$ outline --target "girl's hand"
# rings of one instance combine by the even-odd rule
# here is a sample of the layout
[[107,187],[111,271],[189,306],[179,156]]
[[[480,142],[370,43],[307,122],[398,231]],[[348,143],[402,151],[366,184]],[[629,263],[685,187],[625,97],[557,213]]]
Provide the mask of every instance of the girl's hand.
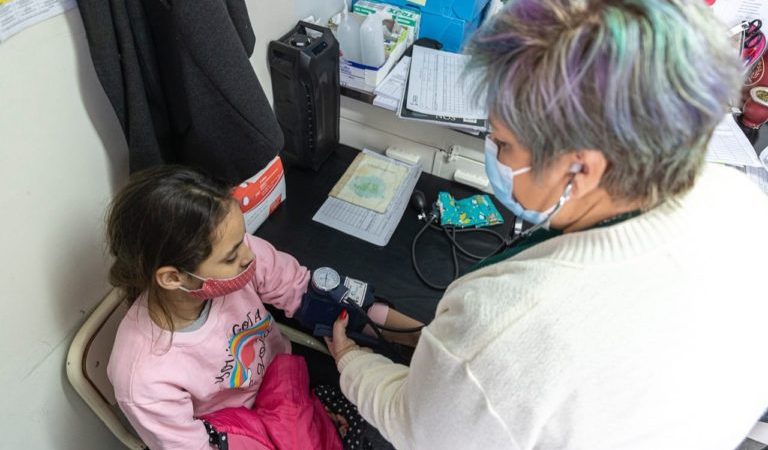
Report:
[[329,350],[337,363],[343,355],[352,350],[361,348],[356,343],[347,337],[346,333],[346,329],[349,319],[346,309],[343,309],[341,313],[333,325],[333,339],[326,337],[324,339]]

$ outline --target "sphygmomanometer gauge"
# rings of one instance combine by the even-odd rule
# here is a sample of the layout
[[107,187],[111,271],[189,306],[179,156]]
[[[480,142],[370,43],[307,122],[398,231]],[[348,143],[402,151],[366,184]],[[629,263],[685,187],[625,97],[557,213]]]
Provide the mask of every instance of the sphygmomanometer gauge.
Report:
[[329,292],[338,287],[341,281],[339,273],[333,269],[328,267],[319,267],[312,274],[311,281],[314,288],[320,292]]

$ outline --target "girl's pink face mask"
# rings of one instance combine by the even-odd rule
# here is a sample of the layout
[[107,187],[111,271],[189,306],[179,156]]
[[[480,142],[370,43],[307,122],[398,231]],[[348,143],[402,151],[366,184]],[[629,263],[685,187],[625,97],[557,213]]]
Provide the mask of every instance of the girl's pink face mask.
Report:
[[203,278],[189,272],[186,273],[204,282],[199,289],[190,290],[180,285],[180,289],[192,296],[199,299],[204,300],[219,297],[238,291],[247,285],[253,278],[255,271],[255,259],[253,259],[244,270],[234,277],[224,279],[208,278]]

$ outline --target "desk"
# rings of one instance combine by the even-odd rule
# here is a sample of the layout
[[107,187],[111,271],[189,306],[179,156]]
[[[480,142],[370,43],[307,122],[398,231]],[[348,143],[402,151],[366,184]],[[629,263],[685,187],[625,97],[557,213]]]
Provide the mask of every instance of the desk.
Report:
[[[375,293],[388,299],[402,312],[424,322],[431,321],[442,292],[428,288],[416,276],[411,263],[411,241],[423,223],[416,218],[417,213],[409,206],[387,246],[379,247],[313,221],[312,217],[327,197],[328,193],[349,165],[358,152],[350,147],[340,146],[318,172],[294,167],[286,168],[287,199],[260,228],[255,234],[273,244],[277,249],[293,255],[302,264],[312,269],[322,266],[333,267],[343,274],[369,282],[375,287]],[[429,279],[445,283],[452,272],[450,249],[444,236],[429,229],[420,239],[418,249],[419,265]],[[433,202],[440,190],[450,191],[458,199],[477,193],[471,188],[423,172],[415,188],[424,192],[428,202]],[[480,254],[490,253],[498,242],[492,238],[473,234],[462,242],[471,242],[467,247]],[[510,212],[500,209],[506,220],[505,224],[497,227],[497,231],[506,233],[510,222]]]
[[[312,269],[322,266],[334,267],[343,274],[369,282],[375,287],[377,294],[391,300],[402,312],[422,321],[431,321],[441,293],[426,286],[416,276],[410,260],[412,239],[422,224],[416,217],[416,212],[409,207],[405,212],[392,238],[386,247],[378,247],[311,220],[313,216],[337,181],[357,154],[357,150],[340,145],[319,172],[293,167],[286,168],[287,200],[261,227],[255,234],[270,242],[278,249],[293,255],[302,264]],[[447,281],[452,269],[449,247],[445,238],[438,233],[430,230],[420,240],[417,252],[420,265],[428,278],[441,283]],[[458,199],[478,192],[472,188],[422,172],[416,188],[424,192],[428,202],[433,202],[440,190],[450,191]],[[485,254],[492,250],[497,241],[481,235],[474,235],[464,239],[476,253]],[[747,135],[758,151],[768,145],[768,126]],[[496,205],[507,221],[496,230],[508,233],[511,215],[506,209]]]

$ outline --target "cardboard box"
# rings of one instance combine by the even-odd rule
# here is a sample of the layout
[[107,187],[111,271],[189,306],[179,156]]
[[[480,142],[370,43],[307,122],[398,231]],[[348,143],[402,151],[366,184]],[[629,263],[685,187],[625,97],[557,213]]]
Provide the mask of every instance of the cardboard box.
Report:
[[352,10],[354,14],[365,16],[380,11],[387,13],[395,23],[399,24],[401,32],[396,39],[390,40],[386,43],[386,49],[387,59],[381,67],[373,67],[364,65],[357,61],[348,60],[342,57],[340,61],[340,85],[362,91],[372,93],[377,85],[381,82],[400,59],[409,45],[414,41],[419,31],[421,16],[420,12],[416,10],[399,8],[388,4],[362,0],[355,3]]
[[234,188],[233,197],[237,200],[245,219],[246,231],[252,235],[268,217],[286,198],[286,191],[284,171],[281,159],[278,155],[263,169],[255,175]]
[[384,12],[390,15],[393,20],[407,30],[409,34],[408,39],[408,45],[412,44],[419,34],[421,19],[421,12],[415,9],[400,8],[390,4],[364,0],[358,0],[353,5],[352,12],[361,15],[366,16],[375,12],[380,11]]
[[403,55],[407,47],[407,43],[404,34],[390,52],[384,64],[378,68],[347,60],[344,58],[340,58],[340,84],[350,88],[372,93],[376,87],[386,76]]

